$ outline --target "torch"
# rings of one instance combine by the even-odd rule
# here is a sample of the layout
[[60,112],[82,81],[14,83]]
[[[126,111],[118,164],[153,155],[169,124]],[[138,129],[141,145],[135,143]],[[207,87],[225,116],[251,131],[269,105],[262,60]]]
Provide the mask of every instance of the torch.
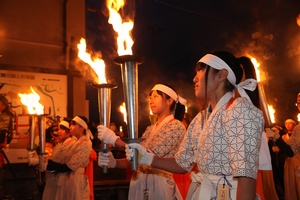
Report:
[[[32,87],[31,88],[32,93],[28,94],[23,94],[19,93],[18,95],[20,96],[22,104],[27,106],[28,112],[31,117],[30,138],[30,151],[34,152],[34,133],[36,125],[36,119],[38,123],[39,136],[40,140],[40,150],[39,155],[40,159],[45,159],[46,154],[45,149],[45,141],[46,137],[44,125],[45,123],[45,118],[48,114],[44,114],[44,106],[39,102],[40,98],[40,96],[34,91]],[[38,182],[40,185],[44,183],[44,174],[43,174],[39,171],[38,175],[37,173],[38,178]]]
[[[117,86],[112,84],[94,84],[93,86],[97,88],[98,90],[98,107],[100,124],[105,126],[109,128],[110,124],[111,108],[111,90],[115,88],[117,88]],[[103,143],[102,149],[99,151],[102,152],[106,153],[110,150],[108,149],[107,148],[107,144]],[[103,168],[103,173],[107,173],[107,166],[102,166]]]
[[31,119],[30,128],[30,151],[33,151],[34,149],[34,137],[36,122],[36,117],[35,115],[31,115],[30,121]]
[[[126,107],[128,127],[128,138],[123,138],[123,141],[127,143],[139,143],[142,139],[138,137],[138,64],[142,64],[146,58],[140,56],[132,55],[123,55],[113,59],[116,64],[120,65],[122,78],[123,87],[125,103]],[[136,170],[138,165],[137,156],[134,156],[131,161],[131,166],[132,170]],[[137,151],[138,150],[134,149],[135,153],[134,155],[137,155]]]
[[152,113],[151,109],[150,107],[150,112],[149,116],[150,124],[152,125],[156,123],[158,119],[158,116]]
[[[264,88],[261,82],[260,72],[258,69],[260,65],[256,60],[257,59],[253,58],[251,60],[256,70],[257,81],[260,103],[260,105],[262,109],[265,120],[265,126],[269,128],[270,128],[272,127],[274,122],[275,122],[274,117],[273,115],[271,118],[270,111],[272,107],[267,104],[266,96],[265,93]],[[272,150],[276,153],[276,162],[278,166],[278,153],[279,149],[276,144],[275,142],[275,138],[272,138],[273,144]],[[274,114],[274,109],[273,112],[272,114]]]

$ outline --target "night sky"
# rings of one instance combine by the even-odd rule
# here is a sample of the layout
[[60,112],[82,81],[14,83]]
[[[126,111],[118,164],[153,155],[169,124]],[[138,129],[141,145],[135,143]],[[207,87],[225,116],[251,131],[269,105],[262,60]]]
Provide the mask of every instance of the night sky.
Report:
[[[264,85],[268,103],[273,105],[276,110],[275,116],[277,124],[283,124],[284,120],[290,117],[296,118],[297,114],[296,101],[296,96],[300,91],[300,27],[296,22],[296,18],[300,13],[300,0],[292,0],[287,1],[281,0],[254,0],[250,1],[224,0],[191,0],[187,1],[177,0],[137,0],[134,6],[134,1],[128,2],[125,12],[135,15],[134,22],[133,37],[135,42],[133,48],[133,54],[145,57],[145,62],[139,65],[138,71],[139,75],[139,132],[143,132],[149,121],[148,94],[155,83],[166,83],[174,87],[177,92],[188,100],[189,114],[193,116],[197,113],[197,104],[193,88],[193,80],[195,63],[205,54],[216,50],[225,50],[230,51],[238,57],[244,55],[250,55],[256,58],[261,64],[261,68],[267,78]],[[112,62],[117,56],[115,41],[115,34],[105,15],[105,1],[100,0],[86,0],[86,35],[87,45],[90,50],[101,53],[106,64],[106,71],[108,82],[118,85],[117,89],[112,90],[112,120],[118,125],[123,125],[122,114],[118,112],[118,108],[124,100],[122,87],[120,67]],[[97,90],[87,83],[87,98],[90,102],[90,121],[99,121],[97,109]]]

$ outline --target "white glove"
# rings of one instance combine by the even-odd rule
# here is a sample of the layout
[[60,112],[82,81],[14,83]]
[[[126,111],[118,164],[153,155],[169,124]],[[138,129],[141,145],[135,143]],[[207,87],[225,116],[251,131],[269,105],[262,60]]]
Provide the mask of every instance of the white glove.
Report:
[[135,143],[129,143],[131,144],[126,145],[126,149],[125,149],[127,160],[130,161],[132,157],[136,156],[134,154],[133,148],[138,150],[138,164],[143,164],[149,166],[151,166],[154,156],[154,154],[152,153],[147,152],[147,151],[142,145]]
[[39,155],[39,170],[42,172],[46,171],[48,163],[48,155],[46,154],[42,154],[44,155]]
[[272,129],[268,128],[265,129],[266,135],[268,138],[274,138],[276,140],[280,137],[279,130],[275,127],[270,128]]
[[37,154],[36,151],[28,151],[28,165],[31,166],[38,165],[39,163],[39,159]]
[[116,135],[115,132],[114,132],[110,129],[105,126],[101,125],[100,124],[97,128],[98,132],[98,139],[99,139],[105,143],[108,144],[112,144],[114,147],[116,140],[120,137]]
[[115,168],[116,164],[116,159],[114,158],[112,153],[110,152],[105,153],[101,152],[99,152],[98,157],[98,164],[100,167],[107,166],[109,168]]

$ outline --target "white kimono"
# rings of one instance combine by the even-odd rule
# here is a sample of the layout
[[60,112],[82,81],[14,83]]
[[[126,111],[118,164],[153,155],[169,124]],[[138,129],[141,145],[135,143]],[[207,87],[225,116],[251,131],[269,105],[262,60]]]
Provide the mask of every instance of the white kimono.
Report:
[[[245,98],[237,98],[232,103],[228,103],[232,97],[232,93],[228,92],[221,98],[210,115],[203,111],[198,114],[193,120],[189,126],[188,131],[184,138],[179,150],[175,155],[175,159],[178,165],[189,172],[192,168],[195,162],[197,165],[200,173],[191,177],[193,178],[190,190],[193,186],[195,190],[189,192],[187,199],[199,199],[204,200],[216,197],[216,192],[217,182],[221,179],[220,173],[224,174],[232,185],[231,189],[231,196],[232,200],[236,199],[236,194],[237,180],[233,177],[239,177],[241,176],[256,179],[258,168],[259,156],[259,150],[264,124],[263,113]],[[197,182],[201,182],[201,187],[198,186]]]
[[[68,156],[67,158],[67,153],[75,142],[72,138],[67,138],[63,143],[59,143],[53,148],[51,157],[49,158],[53,161],[61,164],[65,164],[67,162]],[[59,179],[60,174],[48,172],[46,172],[46,184],[44,190],[42,199],[45,200],[54,200],[56,195],[57,189],[57,183]]]
[[55,200],[70,200],[68,199],[77,200],[89,200],[90,198],[89,184],[88,179],[85,173],[85,168],[89,163],[89,157],[91,153],[92,149],[92,145],[90,140],[87,136],[83,136],[77,140],[67,154],[68,160],[65,164],[73,171],[69,173],[61,173],[58,181],[58,187],[56,196]]
[[[150,167],[144,166],[139,166],[139,169],[135,171],[131,179],[129,192],[128,199],[144,199],[144,195],[148,195],[148,200],[181,200],[182,198],[179,190],[173,178],[173,174],[162,170]],[[183,138],[186,130],[183,124],[171,115],[163,120],[159,125],[155,124],[148,127],[145,132],[141,137],[146,139],[140,143],[142,145],[149,151],[157,156],[167,158],[172,158],[178,150],[179,145]],[[144,192],[145,189],[149,189],[148,190]]]

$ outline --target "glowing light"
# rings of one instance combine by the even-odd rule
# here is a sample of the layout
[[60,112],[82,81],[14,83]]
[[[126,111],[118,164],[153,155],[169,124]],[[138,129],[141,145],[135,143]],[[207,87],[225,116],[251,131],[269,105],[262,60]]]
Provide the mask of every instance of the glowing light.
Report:
[[100,58],[92,58],[90,54],[86,52],[86,42],[84,38],[81,38],[80,42],[77,46],[79,51],[78,52],[78,56],[81,60],[89,65],[90,65],[95,72],[97,74],[98,78],[97,82],[100,84],[107,83],[105,75],[105,65],[104,61]]
[[126,20],[128,21],[124,21],[119,13],[125,4],[125,0],[106,0],[106,5],[109,11],[109,16],[108,23],[112,25],[113,28],[118,35],[117,39],[118,51],[119,56],[124,55],[132,55],[132,47],[134,42],[133,41],[131,37],[131,29],[132,31],[134,25],[133,20],[129,19]]
[[300,26],[300,13],[296,18],[297,25]]
[[260,63],[258,63],[256,59],[252,57],[251,60],[251,61],[253,64],[255,68],[256,72],[256,77],[258,82],[260,82],[260,70],[258,68],[260,67]]
[[275,110],[272,105],[268,105],[268,109],[270,117],[272,123],[275,123]]
[[299,123],[300,121],[300,112],[297,116],[297,119]]
[[120,107],[119,106],[120,111],[123,115],[124,119],[124,121],[127,125],[127,115],[125,102],[124,101]]
[[28,112],[30,114],[35,114],[39,115],[44,114],[44,107],[40,102],[39,104],[40,96],[33,90],[32,86],[31,89],[32,93],[26,94],[24,94],[18,93],[18,96],[22,99],[20,99],[22,104],[26,106],[27,106]]

